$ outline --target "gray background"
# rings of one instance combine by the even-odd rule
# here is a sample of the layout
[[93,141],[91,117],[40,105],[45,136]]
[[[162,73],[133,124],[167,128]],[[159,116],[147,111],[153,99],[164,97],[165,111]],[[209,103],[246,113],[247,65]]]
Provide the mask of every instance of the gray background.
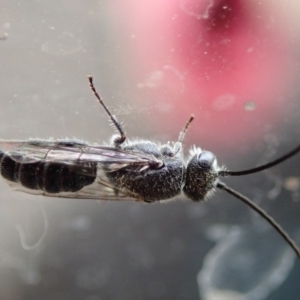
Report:
[[[232,225],[250,229],[262,223],[243,206],[231,197],[220,192],[205,205],[183,201],[151,205],[131,203],[103,203],[81,200],[47,199],[13,192],[5,182],[0,181],[0,299],[86,299],[90,300],[107,299],[200,299],[197,277],[206,255],[215,245],[211,231],[220,229],[225,235]],[[0,92],[0,139],[25,139],[34,137],[47,138],[75,137],[93,142],[107,141],[113,131],[102,111],[89,90],[85,75],[93,73],[98,88],[113,110],[126,125],[126,130],[130,135],[165,141],[176,139],[181,123],[167,124],[160,131],[154,126],[147,126],[147,122],[160,115],[161,104],[141,100],[135,79],[130,76],[134,62],[127,46],[128,35],[121,31],[122,25],[105,1],[1,1],[0,20],[1,31],[8,34],[8,38],[0,42],[1,87]],[[285,179],[291,176],[300,178],[299,156],[271,171],[243,178],[229,178],[228,182],[239,191],[258,201],[300,243],[298,236],[300,206],[299,189],[291,192],[284,188]],[[286,105],[286,118],[279,127],[270,127],[269,135],[254,146],[252,151],[246,155],[233,147],[231,153],[214,148],[219,160],[234,169],[246,168],[291,149],[299,142],[299,100]],[[298,261],[286,281],[266,299],[279,300],[284,299],[297,300],[300,293],[299,279],[300,273]],[[263,236],[267,244],[265,251],[274,251],[283,245],[281,238],[272,233]],[[32,250],[25,250],[17,227],[23,231],[27,244],[34,245],[43,234],[46,224],[47,230],[40,244]],[[193,127],[194,137],[186,136],[185,147],[204,142],[196,139],[199,122]],[[257,274],[268,268],[263,259]],[[297,87],[288,96],[296,100],[298,93]],[[254,239],[257,244],[263,243],[259,234]],[[295,39],[295,52],[299,51],[299,41]],[[197,107],[187,107],[192,113]],[[249,283],[255,276],[249,274]],[[209,141],[205,141],[205,147],[209,148]]]

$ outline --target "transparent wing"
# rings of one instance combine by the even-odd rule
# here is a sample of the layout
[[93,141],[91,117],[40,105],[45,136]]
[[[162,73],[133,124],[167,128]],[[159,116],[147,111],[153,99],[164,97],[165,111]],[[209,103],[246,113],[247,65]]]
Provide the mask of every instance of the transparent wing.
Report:
[[96,178],[93,184],[87,186],[76,192],[64,192],[52,194],[39,190],[34,190],[28,189],[15,182],[11,182],[10,185],[17,190],[28,193],[54,197],[85,199],[112,200],[136,200],[125,195],[118,186],[115,186],[106,176],[107,172],[111,172],[128,167],[135,167],[137,171],[147,168],[152,164],[159,162],[156,158],[150,155],[136,151],[126,151],[110,147],[86,144],[75,140],[58,140],[60,141],[46,140],[12,141],[0,141],[0,151],[18,163],[27,164],[39,162],[46,163],[54,163],[69,167],[77,173],[86,175],[95,176],[95,172],[88,174],[94,169],[89,167],[89,164],[96,164],[97,168]]
[[113,164],[124,165],[134,163],[134,164],[144,166],[158,161],[153,156],[144,153],[131,151],[126,151],[112,147],[109,147],[97,145],[89,145],[82,142],[70,140],[58,140],[60,141],[42,140],[16,141],[6,141],[0,140],[0,151],[7,155],[16,162],[23,163],[46,162],[52,162],[75,165],[76,163],[91,162]]
[[17,183],[13,182],[9,182],[9,186],[16,191],[25,193],[33,195],[39,195],[47,197],[61,198],[74,199],[93,200],[116,201],[139,201],[138,199],[128,196],[118,189],[112,185],[107,182],[107,178],[99,176],[96,181],[92,184],[85,187],[79,191],[75,192],[62,192],[53,194],[40,190],[35,190],[29,189]]

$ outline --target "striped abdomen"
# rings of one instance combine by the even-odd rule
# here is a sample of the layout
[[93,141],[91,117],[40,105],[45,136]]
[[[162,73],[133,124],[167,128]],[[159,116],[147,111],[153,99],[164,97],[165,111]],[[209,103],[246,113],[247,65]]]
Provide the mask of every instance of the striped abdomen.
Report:
[[[23,186],[29,189],[42,190],[48,193],[71,192],[75,192],[80,190],[85,186],[93,183],[96,177],[97,168],[96,163],[80,163],[76,166],[64,164],[39,161],[30,163],[15,162],[9,155],[0,152],[0,173],[8,181],[19,183]],[[83,172],[80,172],[81,168]]]

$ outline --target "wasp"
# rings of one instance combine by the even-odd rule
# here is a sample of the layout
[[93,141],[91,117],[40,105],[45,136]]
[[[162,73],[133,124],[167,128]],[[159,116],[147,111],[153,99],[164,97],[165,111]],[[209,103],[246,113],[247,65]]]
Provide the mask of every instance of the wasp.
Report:
[[103,200],[132,200],[150,203],[171,199],[183,194],[189,199],[199,202],[208,199],[216,189],[224,190],[249,206],[273,226],[300,258],[300,250],[292,239],[273,218],[248,198],[228,186],[220,180],[220,176],[240,176],[258,172],[272,167],[290,158],[300,152],[300,145],[288,153],[273,161],[255,168],[239,171],[230,171],[218,165],[216,157],[212,152],[193,146],[187,160],[184,159],[182,142],[189,127],[194,118],[193,114],[180,133],[177,141],[161,144],[146,140],[131,141],[127,139],[125,132],[121,124],[108,108],[94,86],[93,77],[88,76],[90,87],[98,101],[102,105],[118,134],[113,135],[108,146],[87,143],[76,140],[42,140],[12,141],[0,140],[0,174],[16,189],[24,192],[52,197]]

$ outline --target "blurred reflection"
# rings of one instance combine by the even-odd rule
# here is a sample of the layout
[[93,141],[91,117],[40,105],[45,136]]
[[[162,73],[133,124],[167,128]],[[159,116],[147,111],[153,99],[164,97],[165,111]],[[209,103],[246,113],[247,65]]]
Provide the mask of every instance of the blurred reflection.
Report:
[[198,276],[199,291],[203,300],[260,300],[264,299],[281,284],[288,276],[292,268],[295,258],[294,254],[288,246],[272,233],[272,229],[260,231],[250,228],[233,227],[229,233],[217,243],[215,247],[209,252],[204,261],[204,265]]
[[48,232],[49,227],[48,220],[45,210],[43,206],[41,206],[41,208],[44,224],[44,230],[42,234],[39,238],[37,242],[31,245],[28,244],[26,240],[26,234],[23,228],[20,224],[16,224],[16,228],[19,233],[20,237],[21,244],[23,248],[24,249],[29,251],[30,250],[38,249],[38,248],[42,243]]
[[82,49],[81,41],[75,37],[72,33],[67,32],[63,32],[63,33],[54,39],[50,41],[45,42],[41,47],[42,51],[48,54],[55,55],[69,55],[73,53]]

